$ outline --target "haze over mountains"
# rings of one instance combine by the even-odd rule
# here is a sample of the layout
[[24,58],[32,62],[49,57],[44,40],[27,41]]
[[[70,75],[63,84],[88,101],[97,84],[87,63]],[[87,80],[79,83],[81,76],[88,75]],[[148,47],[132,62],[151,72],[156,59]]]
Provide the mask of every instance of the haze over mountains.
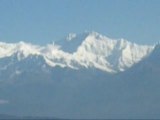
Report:
[[41,116],[65,118],[160,118],[160,95],[158,91],[160,90],[160,48],[159,44],[151,46],[147,45],[139,45],[123,39],[115,40],[102,35],[96,32],[86,32],[78,35],[71,33],[64,39],[45,46],[35,45],[28,43],[21,42],[17,43],[8,43],[0,42],[0,113],[7,114],[25,116]]

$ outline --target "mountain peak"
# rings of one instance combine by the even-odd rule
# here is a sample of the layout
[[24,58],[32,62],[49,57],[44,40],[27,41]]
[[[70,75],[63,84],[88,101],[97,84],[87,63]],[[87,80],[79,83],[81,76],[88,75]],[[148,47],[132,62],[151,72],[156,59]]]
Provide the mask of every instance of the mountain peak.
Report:
[[160,42],[158,42],[155,46],[155,48],[160,48]]
[[[67,37],[66,36],[66,40],[70,41],[73,40],[78,40],[78,38],[81,38],[82,41],[86,40],[85,39],[85,38],[93,36],[92,37],[98,38],[96,39],[104,37],[103,35],[97,32],[93,31],[86,31],[80,34],[73,33],[69,33]],[[82,40],[82,38],[83,38],[83,39]]]
[[88,35],[86,36],[96,36],[94,37],[103,36],[101,34],[95,31],[85,31],[84,33]]
[[60,45],[62,50],[69,53],[73,53],[77,51],[80,46],[81,46],[83,42],[90,40],[88,39],[97,40],[110,40],[114,41],[112,39],[108,38],[105,36],[104,36],[97,32],[93,31],[86,31],[80,34],[70,33],[69,33],[67,37],[66,38],[55,42],[55,44],[56,44]]
[[77,35],[75,34],[77,33],[69,33],[67,37],[66,36],[66,40],[70,41],[74,39],[74,37],[75,39]]

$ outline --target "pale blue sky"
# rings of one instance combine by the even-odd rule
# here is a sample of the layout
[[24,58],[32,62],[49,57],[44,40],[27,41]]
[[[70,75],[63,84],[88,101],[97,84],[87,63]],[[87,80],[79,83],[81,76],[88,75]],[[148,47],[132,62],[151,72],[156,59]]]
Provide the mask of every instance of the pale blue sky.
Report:
[[80,33],[84,32],[85,30],[92,31],[96,31],[105,35],[112,38],[124,38],[130,41],[142,44],[153,44],[160,41],[160,0],[0,0],[0,41],[9,42],[14,42],[23,41],[30,42],[38,44],[46,44],[52,42],[50,41],[58,40],[62,38],[71,32]]

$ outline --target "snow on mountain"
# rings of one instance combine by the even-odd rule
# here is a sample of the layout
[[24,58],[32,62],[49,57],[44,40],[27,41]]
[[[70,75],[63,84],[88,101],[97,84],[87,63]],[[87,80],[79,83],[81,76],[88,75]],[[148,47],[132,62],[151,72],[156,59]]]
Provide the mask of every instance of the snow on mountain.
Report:
[[78,35],[72,33],[67,36],[66,39],[55,42],[55,44],[49,44],[45,46],[33,45],[33,44],[21,42],[12,44],[8,43],[0,42],[0,58],[10,57],[8,56],[16,55],[19,61],[26,58],[31,55],[38,56],[42,56],[47,64],[52,67],[57,66],[64,67],[68,67],[74,69],[78,69],[81,67],[90,68],[94,68],[102,70],[111,73],[115,73],[120,71],[124,71],[140,61],[151,53],[155,46],[138,45],[134,43],[129,42],[123,39],[116,40],[108,38],[96,32],[85,32],[85,33]]
[[39,53],[39,49],[40,47],[38,46],[23,42],[15,43],[14,44],[8,43],[0,42],[0,58],[8,57],[12,55],[17,53],[19,59],[21,59],[21,57],[25,57],[24,58],[28,56],[29,55],[41,54]]
[[123,71],[143,59],[145,56],[149,55],[152,50],[153,50],[154,46],[140,45],[138,45],[134,43],[129,42],[123,39],[115,40],[108,38],[96,32],[86,32],[86,33],[78,35],[75,35],[73,39],[71,40],[66,39],[62,41],[59,41],[56,43],[61,45],[61,49],[70,53],[73,54],[74,57],[79,64],[86,67],[94,67],[108,72],[112,72]]

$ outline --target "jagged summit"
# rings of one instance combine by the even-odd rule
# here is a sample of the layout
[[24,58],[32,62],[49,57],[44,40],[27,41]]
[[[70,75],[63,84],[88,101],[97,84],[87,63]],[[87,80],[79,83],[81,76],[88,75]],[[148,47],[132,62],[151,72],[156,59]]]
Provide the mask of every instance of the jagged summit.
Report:
[[0,58],[10,57],[11,56],[16,55],[19,61],[26,58],[31,55],[36,56],[41,56],[49,66],[54,67],[54,66],[67,67],[74,69],[80,69],[81,67],[86,68],[94,68],[105,71],[111,73],[116,73],[120,71],[124,71],[140,61],[151,53],[155,46],[140,45],[133,43],[123,39],[119,39],[117,40],[109,38],[96,32],[85,32],[81,34],[70,33],[65,39],[58,41],[55,42],[55,44],[49,44],[45,46],[34,45],[30,43],[21,42],[17,43],[8,43],[0,42]]

